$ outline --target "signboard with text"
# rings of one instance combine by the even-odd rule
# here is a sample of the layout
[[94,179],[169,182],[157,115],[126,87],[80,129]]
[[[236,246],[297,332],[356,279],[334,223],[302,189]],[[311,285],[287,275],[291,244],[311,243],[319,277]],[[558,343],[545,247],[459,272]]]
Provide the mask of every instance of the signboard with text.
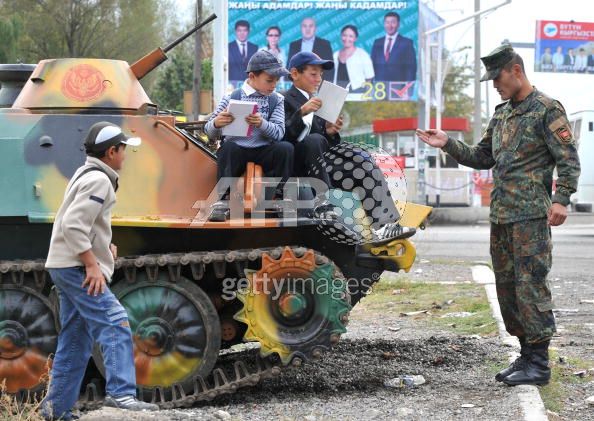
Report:
[[537,21],[536,28],[535,63],[535,71],[546,72],[571,73],[594,73],[594,23],[586,22],[544,21]]
[[[312,51],[324,59],[334,61],[334,69],[325,71],[322,78],[349,89],[347,100],[356,101],[416,101],[418,97],[418,41],[419,7],[418,0],[396,1],[300,1],[280,0],[276,1],[258,0],[244,1],[228,1],[228,46],[229,84],[234,88],[240,86],[246,78],[245,70],[250,57],[260,49],[267,49],[287,66],[292,56],[301,51]],[[290,86],[290,80],[280,80],[277,89],[284,90]]]

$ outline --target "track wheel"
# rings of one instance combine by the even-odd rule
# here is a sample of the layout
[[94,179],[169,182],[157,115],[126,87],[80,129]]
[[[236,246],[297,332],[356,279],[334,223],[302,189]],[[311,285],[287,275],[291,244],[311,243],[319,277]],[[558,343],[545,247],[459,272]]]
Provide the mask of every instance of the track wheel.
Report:
[[247,328],[244,339],[248,341],[258,341],[261,345],[261,354],[265,356],[277,352],[283,363],[298,363],[305,359],[318,357],[322,351],[337,343],[342,333],[346,332],[345,324],[351,307],[347,297],[347,286],[343,279],[334,276],[335,266],[331,263],[316,265],[314,252],[310,249],[301,257],[297,257],[290,248],[286,247],[278,261],[265,252],[262,256],[261,270],[255,271],[247,271],[248,287],[238,291],[238,297],[243,303],[243,308],[235,315],[235,319],[246,324]]
[[15,393],[21,390],[38,391],[47,381],[47,376],[50,365],[49,356],[55,352],[57,346],[58,324],[54,307],[47,298],[35,290],[25,287],[13,285],[0,285],[0,383],[6,381],[6,390],[10,393]]
[[[112,291],[118,298],[127,311],[133,337],[137,384],[144,396],[151,396],[156,388],[167,388],[177,384],[182,386],[187,393],[193,391],[193,378],[198,375],[204,377],[210,373],[217,359],[221,341],[221,332],[220,323],[216,310],[208,296],[202,289],[185,278],[180,278],[176,283],[167,281],[164,276],[155,281],[149,281],[144,274],[139,273],[134,283],[121,281],[113,286]],[[93,355],[99,369],[104,374],[100,350],[96,346]]]

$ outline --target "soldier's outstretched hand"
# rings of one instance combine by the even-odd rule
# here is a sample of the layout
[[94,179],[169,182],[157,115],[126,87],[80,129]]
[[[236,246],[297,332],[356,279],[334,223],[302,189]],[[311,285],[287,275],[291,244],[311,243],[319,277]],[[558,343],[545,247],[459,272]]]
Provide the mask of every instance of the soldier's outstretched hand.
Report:
[[443,130],[430,129],[426,130],[416,129],[416,133],[419,138],[424,142],[432,147],[441,148],[447,144],[448,138],[447,134]]

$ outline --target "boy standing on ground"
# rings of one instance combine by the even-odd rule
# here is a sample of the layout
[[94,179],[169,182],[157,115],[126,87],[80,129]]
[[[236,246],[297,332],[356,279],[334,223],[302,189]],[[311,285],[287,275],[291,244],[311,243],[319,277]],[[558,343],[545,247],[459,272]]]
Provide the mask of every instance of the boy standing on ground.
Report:
[[[231,99],[256,102],[258,106],[258,112],[247,117],[246,122],[254,128],[251,136],[226,136],[217,152],[217,180],[229,177],[240,177],[249,161],[262,166],[266,177],[281,177],[284,183],[291,175],[293,164],[293,144],[282,141],[285,130],[284,98],[274,91],[279,78],[289,74],[280,61],[268,51],[260,50],[252,56],[247,67],[248,78],[241,88],[223,98],[205,126],[205,130],[209,138],[221,137],[222,128],[230,124],[234,118],[227,110]],[[224,222],[230,214],[228,203],[221,201],[213,203],[209,221]],[[283,198],[279,187],[275,198]]]
[[111,240],[111,212],[116,200],[115,193],[118,186],[118,173],[125,159],[126,145],[139,146],[140,139],[127,137],[118,126],[107,122],[98,122],[91,127],[85,141],[87,157],[86,163],[76,171],[67,187],[64,200],[56,215],[46,265],[59,296],[61,329],[58,339],[58,345],[51,372],[51,379],[48,393],[41,406],[41,411],[46,420],[60,419],[67,421],[73,419],[71,409],[77,400],[86,367],[92,351],[93,342],[97,341],[101,347],[106,373],[106,392],[105,405],[128,410],[157,410],[158,406],[136,400],[136,383],[131,330],[126,311],[106,285],[112,275],[117,251]]

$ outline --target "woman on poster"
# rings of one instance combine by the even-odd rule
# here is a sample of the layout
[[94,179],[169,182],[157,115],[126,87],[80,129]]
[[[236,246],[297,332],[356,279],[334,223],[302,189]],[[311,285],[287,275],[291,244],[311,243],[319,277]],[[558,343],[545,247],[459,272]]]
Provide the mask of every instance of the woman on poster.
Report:
[[334,83],[348,89],[352,92],[363,92],[363,84],[372,80],[375,74],[370,56],[365,50],[356,46],[355,44],[359,35],[357,27],[349,24],[343,27],[341,31],[341,39],[343,47],[333,55],[334,61]]

